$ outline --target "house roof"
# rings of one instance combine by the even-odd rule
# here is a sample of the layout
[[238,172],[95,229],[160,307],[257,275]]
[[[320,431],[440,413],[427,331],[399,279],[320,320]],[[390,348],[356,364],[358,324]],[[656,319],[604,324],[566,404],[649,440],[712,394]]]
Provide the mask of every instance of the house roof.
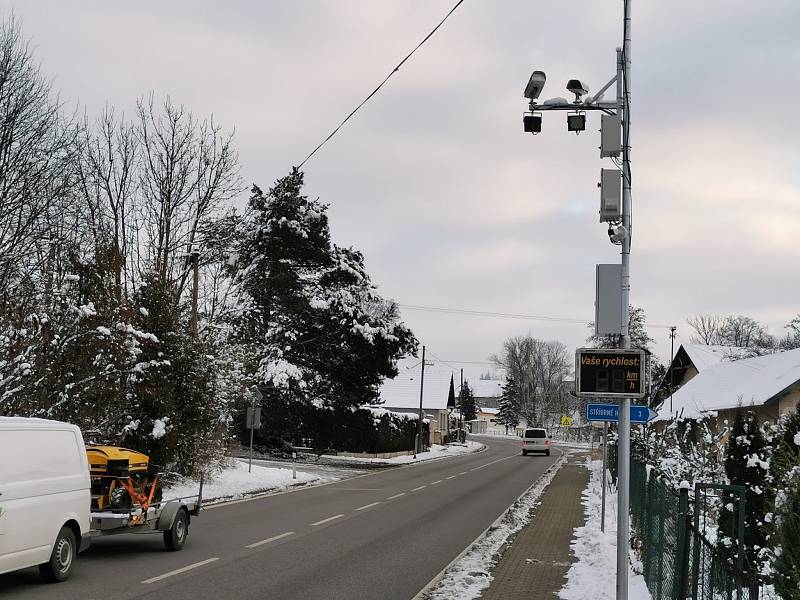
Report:
[[482,379],[468,382],[475,398],[499,398],[502,394],[503,381],[491,379],[490,380]]
[[[420,367],[413,362],[405,361],[399,365],[399,375],[393,379],[384,381],[379,390],[379,394],[381,401],[380,407],[396,409],[418,409],[420,398]],[[424,375],[423,398],[423,409],[446,409],[450,386],[452,370],[438,365],[426,366]]]
[[735,408],[740,405],[744,406],[763,405],[800,381],[800,349],[728,362],[720,362],[706,366],[702,371],[673,394],[671,413],[669,407],[669,402],[664,402],[656,420],[666,420],[675,415],[685,418],[698,418],[711,411]]
[[747,350],[743,348],[728,346],[713,345],[693,344],[681,344],[697,370],[700,372],[711,366],[724,362],[743,358],[746,354]]

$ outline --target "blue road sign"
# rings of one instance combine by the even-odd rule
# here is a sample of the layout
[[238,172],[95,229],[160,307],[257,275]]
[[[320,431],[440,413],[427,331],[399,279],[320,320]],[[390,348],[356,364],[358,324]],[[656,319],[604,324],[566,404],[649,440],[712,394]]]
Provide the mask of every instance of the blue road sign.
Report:
[[[588,421],[596,421],[619,422],[619,406],[616,404],[587,404],[586,411],[586,417]],[[657,416],[657,413],[646,406],[636,405],[630,406],[630,417],[631,423],[645,424]]]

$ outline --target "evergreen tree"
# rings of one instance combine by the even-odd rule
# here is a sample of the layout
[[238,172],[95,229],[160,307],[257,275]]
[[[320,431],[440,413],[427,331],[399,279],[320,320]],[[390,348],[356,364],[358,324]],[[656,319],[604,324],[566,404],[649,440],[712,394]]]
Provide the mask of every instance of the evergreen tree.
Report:
[[502,389],[502,394],[498,404],[497,422],[505,426],[507,434],[509,427],[514,428],[519,424],[519,395],[515,382],[512,378],[507,377]]
[[277,404],[288,409],[294,403],[314,403],[345,410],[376,401],[378,387],[384,378],[396,376],[396,360],[416,351],[416,338],[400,321],[397,305],[380,297],[365,270],[361,253],[349,248],[341,248],[331,243],[326,206],[301,194],[304,174],[296,169],[277,182],[266,195],[254,185],[236,267],[236,280],[241,296],[238,337],[252,359],[249,369],[252,377]]
[[[739,410],[733,424],[726,448],[724,464],[725,472],[730,484],[745,486],[744,564],[745,569],[760,572],[760,551],[767,546],[765,522],[765,516],[769,510],[765,478],[769,472],[768,449],[763,433],[753,412]],[[738,516],[738,506],[734,501],[734,496],[723,498],[719,521],[720,534],[718,546],[723,554],[735,563],[738,557],[738,549],[736,543]]]
[[456,404],[455,400],[454,381],[453,375],[451,375],[451,379],[449,389],[447,405],[447,408],[451,410],[455,408]]
[[465,381],[462,387],[461,394],[461,411],[465,421],[470,421],[475,419],[477,415],[476,409],[477,409],[474,395],[467,381]]

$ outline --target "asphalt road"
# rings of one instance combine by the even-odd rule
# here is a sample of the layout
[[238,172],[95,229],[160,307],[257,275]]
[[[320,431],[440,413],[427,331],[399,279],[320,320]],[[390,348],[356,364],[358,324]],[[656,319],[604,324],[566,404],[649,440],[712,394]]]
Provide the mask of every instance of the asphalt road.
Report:
[[556,460],[561,451],[555,449],[552,456],[522,456],[515,440],[480,438],[487,448],[480,452],[366,474],[343,481],[252,500],[212,507],[193,520],[187,544],[181,552],[165,552],[160,535],[124,535],[98,539],[80,559],[71,580],[61,584],[41,584],[35,568],[0,576],[0,595],[4,599],[121,599],[136,598],[180,600],[200,598],[278,600],[410,600],[486,528]]

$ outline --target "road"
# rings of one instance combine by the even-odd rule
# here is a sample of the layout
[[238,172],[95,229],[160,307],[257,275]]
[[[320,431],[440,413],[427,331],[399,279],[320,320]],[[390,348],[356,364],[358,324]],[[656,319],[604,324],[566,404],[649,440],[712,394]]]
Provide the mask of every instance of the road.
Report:
[[127,535],[98,539],[81,558],[71,579],[63,584],[41,584],[35,568],[0,576],[0,595],[5,599],[107,600],[135,598],[176,600],[206,598],[224,598],[270,600],[410,600],[487,527],[556,460],[561,451],[555,449],[552,456],[522,456],[515,440],[480,438],[487,448],[481,452],[370,473],[335,483],[211,508],[193,520],[186,546],[179,552],[165,552],[160,535]]

